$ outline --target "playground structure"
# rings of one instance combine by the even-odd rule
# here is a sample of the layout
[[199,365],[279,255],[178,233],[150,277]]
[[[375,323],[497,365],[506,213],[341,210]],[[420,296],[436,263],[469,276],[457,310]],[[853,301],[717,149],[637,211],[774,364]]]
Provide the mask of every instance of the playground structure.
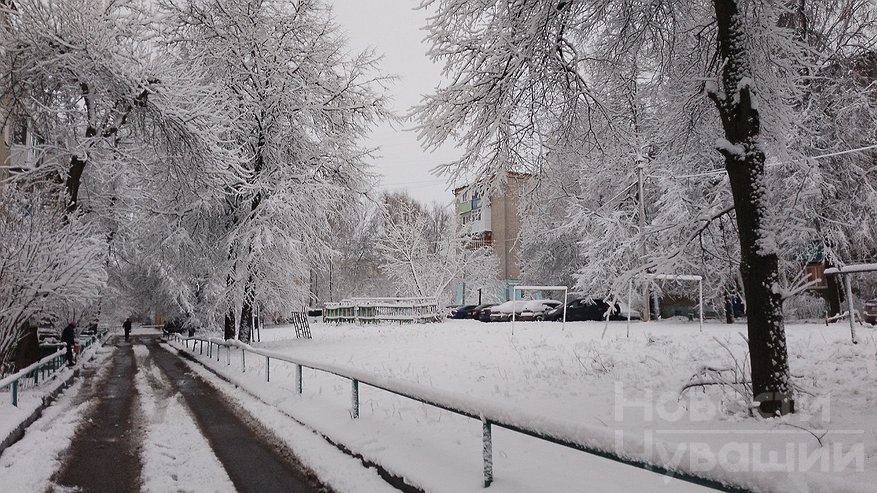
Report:
[[364,323],[371,324],[389,322],[402,324],[409,323],[417,323],[440,322],[442,318],[436,298],[428,297],[419,297],[391,298],[352,298],[343,300],[339,302],[326,303],[323,313],[323,321],[327,323],[352,323],[357,324]]
[[824,273],[826,276],[835,275],[842,276],[848,309],[848,317],[850,325],[851,339],[854,344],[858,344],[855,324],[855,317],[856,311],[854,307],[854,300],[852,292],[850,275],[855,274],[868,273],[877,271],[877,264],[856,264],[842,267],[834,267],[826,269]]

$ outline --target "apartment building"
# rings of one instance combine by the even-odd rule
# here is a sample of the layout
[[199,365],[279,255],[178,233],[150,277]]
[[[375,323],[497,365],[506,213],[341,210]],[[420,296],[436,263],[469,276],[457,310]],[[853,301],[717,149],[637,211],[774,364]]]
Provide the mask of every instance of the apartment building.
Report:
[[42,142],[38,137],[34,136],[28,121],[22,118],[17,118],[13,115],[8,115],[4,109],[0,106],[0,125],[4,125],[0,129],[0,183],[17,170],[33,166],[38,159],[35,147]]
[[499,290],[504,293],[505,300],[512,297],[512,286],[519,284],[520,274],[520,257],[519,236],[521,228],[521,222],[519,214],[519,206],[529,174],[510,172],[506,172],[505,185],[502,189],[483,197],[475,184],[460,187],[454,190],[457,218],[463,234],[469,236],[472,248],[485,246],[492,247],[499,261],[497,276]]

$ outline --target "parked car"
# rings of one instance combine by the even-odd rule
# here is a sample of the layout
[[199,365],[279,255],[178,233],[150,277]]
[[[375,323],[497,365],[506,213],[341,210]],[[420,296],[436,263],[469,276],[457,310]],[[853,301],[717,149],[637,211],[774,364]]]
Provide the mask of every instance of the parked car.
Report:
[[496,305],[488,302],[487,304],[482,304],[478,305],[472,309],[468,313],[468,318],[479,320],[481,315],[481,313],[484,309],[488,309]]
[[[609,320],[626,320],[629,312],[632,319],[640,319],[640,314],[636,310],[632,310],[620,303],[616,303],[611,307],[605,300],[597,298],[582,298],[567,303],[566,308],[566,321],[582,321],[589,320],[598,321],[606,319],[607,311]],[[557,321],[563,320],[563,307],[562,305],[545,312],[544,316],[544,320]]]
[[864,303],[863,316],[864,322],[873,325],[877,324],[877,299],[872,299]]
[[469,318],[469,312],[478,305],[463,305],[452,309],[450,313],[449,318],[456,319],[462,319]]
[[491,309],[491,321],[510,321],[513,312],[518,315],[522,312],[524,305],[528,302],[525,300],[510,300],[496,306]]
[[492,310],[498,305],[492,305],[481,309],[478,316],[478,320],[485,322],[491,322]]
[[516,319],[523,321],[543,320],[545,311],[561,306],[562,302],[556,300],[546,299],[542,299],[540,300],[533,300],[528,302],[524,305],[523,309]]

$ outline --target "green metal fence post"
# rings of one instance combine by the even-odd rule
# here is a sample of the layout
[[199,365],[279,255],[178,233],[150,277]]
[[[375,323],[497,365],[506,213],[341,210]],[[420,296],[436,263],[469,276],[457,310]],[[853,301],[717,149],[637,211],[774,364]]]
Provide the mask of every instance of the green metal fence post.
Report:
[[485,419],[482,418],[483,438],[482,446],[483,464],[483,485],[485,488],[490,486],[493,481],[492,438],[491,423]]
[[352,407],[351,416],[353,420],[359,418],[360,411],[359,388],[359,381],[355,379],[352,379]]
[[302,392],[302,366],[296,363],[295,370],[295,383],[296,393],[301,394]]

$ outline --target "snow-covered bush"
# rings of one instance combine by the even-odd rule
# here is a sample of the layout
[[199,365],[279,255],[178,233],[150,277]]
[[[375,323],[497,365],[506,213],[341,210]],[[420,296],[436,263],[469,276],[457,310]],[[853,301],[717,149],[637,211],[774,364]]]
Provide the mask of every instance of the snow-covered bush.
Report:
[[15,344],[22,336],[26,323],[42,311],[59,309],[68,310],[85,307],[96,299],[107,278],[104,266],[106,252],[104,243],[94,230],[76,217],[66,217],[56,202],[41,193],[5,185],[0,187],[0,364],[7,361]]
[[819,293],[814,294],[809,292],[805,292],[798,295],[785,299],[783,305],[783,311],[785,316],[792,320],[810,320],[824,318],[826,313],[827,305],[823,296]]

